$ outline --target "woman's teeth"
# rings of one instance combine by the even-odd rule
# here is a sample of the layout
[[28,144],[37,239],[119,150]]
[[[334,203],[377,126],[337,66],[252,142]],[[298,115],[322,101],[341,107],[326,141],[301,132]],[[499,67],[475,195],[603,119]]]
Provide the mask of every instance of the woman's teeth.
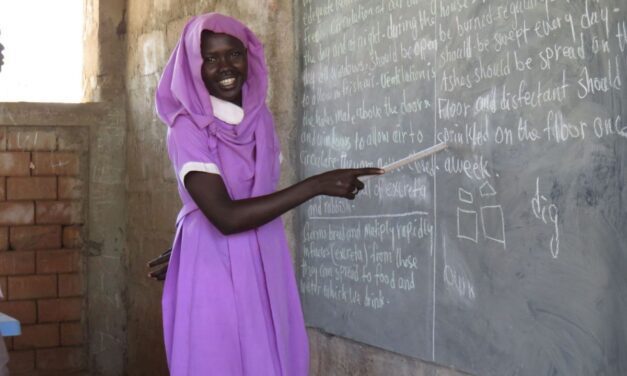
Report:
[[219,85],[224,88],[228,88],[234,85],[236,81],[236,79],[234,78],[228,78],[220,81],[219,80]]

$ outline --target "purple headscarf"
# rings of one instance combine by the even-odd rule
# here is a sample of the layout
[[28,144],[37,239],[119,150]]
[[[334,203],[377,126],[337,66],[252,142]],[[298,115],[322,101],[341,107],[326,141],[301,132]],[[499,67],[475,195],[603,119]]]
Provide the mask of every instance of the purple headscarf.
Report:
[[[268,76],[262,45],[253,32],[240,22],[230,17],[216,13],[210,13],[194,17],[188,22],[183,31],[183,35],[177,44],[165,68],[158,86],[156,96],[156,105],[157,113],[163,122],[172,128],[178,116],[186,116],[199,128],[209,127],[210,138],[209,147],[214,151],[219,141],[233,148],[255,140],[257,149],[254,163],[255,181],[251,196],[257,196],[271,193],[275,188],[276,183],[267,172],[273,170],[272,163],[277,160],[280,147],[274,128],[272,117],[265,102],[268,88]],[[232,35],[240,40],[247,49],[248,59],[248,77],[243,87],[243,101],[244,119],[236,126],[229,125],[214,117],[209,94],[201,76],[201,67],[203,62],[200,49],[201,43],[201,34],[203,30]],[[233,198],[240,198],[247,195],[243,192],[237,192],[237,187],[228,167],[228,161],[222,160],[223,166],[219,166],[227,187]],[[218,148],[218,158],[223,157]]]

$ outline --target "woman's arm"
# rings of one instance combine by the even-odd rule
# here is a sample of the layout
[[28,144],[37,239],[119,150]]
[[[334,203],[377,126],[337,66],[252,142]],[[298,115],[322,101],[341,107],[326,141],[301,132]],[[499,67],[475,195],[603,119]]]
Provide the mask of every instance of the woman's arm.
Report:
[[383,174],[383,170],[376,168],[363,168],[361,169],[345,169],[335,170],[311,177],[287,188],[268,195],[240,200],[232,200],[220,175],[194,171],[187,174],[184,179],[185,186],[196,204],[204,214],[223,234],[228,235],[256,228],[272,220],[293,208],[318,195],[325,195],[355,199],[356,190],[362,189],[364,185],[358,180],[358,176]]

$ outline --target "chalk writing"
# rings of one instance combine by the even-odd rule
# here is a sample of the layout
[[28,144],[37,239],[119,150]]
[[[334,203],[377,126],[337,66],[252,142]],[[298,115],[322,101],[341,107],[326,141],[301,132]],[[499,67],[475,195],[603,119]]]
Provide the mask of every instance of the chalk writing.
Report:
[[[342,326],[353,313],[365,322],[376,323],[384,316],[429,323],[430,338],[417,355],[436,359],[437,323],[479,318],[487,294],[506,295],[511,291],[497,291],[492,279],[515,277],[524,275],[507,269],[522,260],[533,266],[535,250],[548,250],[552,268],[575,252],[559,253],[569,241],[566,208],[558,198],[557,184],[547,189],[541,183],[550,176],[565,177],[569,190],[585,171],[585,157],[593,150],[610,151],[627,137],[623,106],[627,42],[627,22],[619,3],[612,0],[583,0],[579,2],[552,0],[427,0],[302,0],[300,26],[301,64],[298,155],[303,178],[331,169],[383,166],[437,143],[448,143],[448,149],[432,157],[413,162],[382,176],[369,179],[354,201],[320,196],[302,205],[300,235],[299,284],[305,307],[313,312],[310,320],[342,334],[355,329],[361,338],[388,346],[392,338],[406,338],[402,324],[383,341],[369,328]],[[583,205],[599,205],[593,189],[577,194]],[[573,167],[557,166],[556,155],[573,156]],[[479,370],[476,374],[511,374],[512,370]],[[453,310],[443,310],[446,318],[438,320],[438,305]],[[401,352],[416,348],[414,343],[394,350]],[[440,349],[455,345],[452,335]]]

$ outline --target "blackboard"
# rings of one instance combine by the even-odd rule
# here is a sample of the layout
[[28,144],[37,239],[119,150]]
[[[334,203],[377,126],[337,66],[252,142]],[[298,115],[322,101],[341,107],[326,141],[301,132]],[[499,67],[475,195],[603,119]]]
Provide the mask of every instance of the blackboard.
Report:
[[307,325],[401,354],[451,366],[479,375],[627,375],[627,196],[625,167],[627,163],[627,74],[627,5],[621,0],[374,0],[300,0],[297,5],[300,60],[298,158],[301,178],[331,169],[383,165],[440,142],[447,142],[450,149],[383,176],[371,179],[355,201],[318,196],[299,210],[299,284]]

